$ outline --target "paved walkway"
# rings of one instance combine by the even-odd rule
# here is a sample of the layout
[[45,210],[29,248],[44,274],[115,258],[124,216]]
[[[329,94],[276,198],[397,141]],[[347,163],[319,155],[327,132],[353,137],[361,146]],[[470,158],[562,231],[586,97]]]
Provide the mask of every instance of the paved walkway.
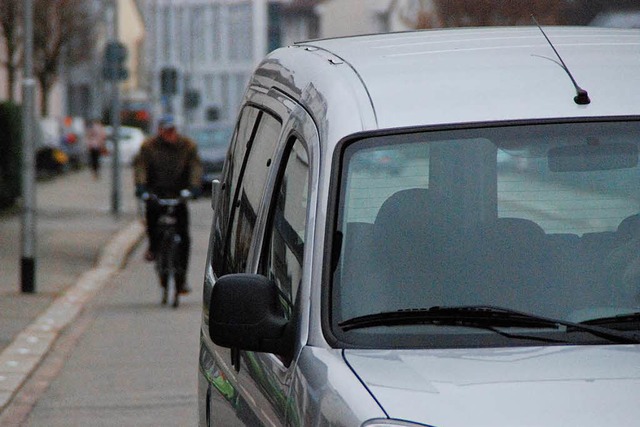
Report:
[[85,303],[103,286],[114,273],[123,267],[128,255],[145,233],[138,217],[138,206],[134,197],[131,171],[126,168],[122,171],[121,202],[120,214],[116,217],[112,212],[111,203],[112,186],[110,165],[103,165],[103,177],[96,181],[87,170],[72,172],[49,181],[37,183],[36,249],[36,263],[35,294],[21,293],[20,274],[21,248],[21,214],[0,213],[0,413],[32,371],[40,362],[62,330],[75,319]]

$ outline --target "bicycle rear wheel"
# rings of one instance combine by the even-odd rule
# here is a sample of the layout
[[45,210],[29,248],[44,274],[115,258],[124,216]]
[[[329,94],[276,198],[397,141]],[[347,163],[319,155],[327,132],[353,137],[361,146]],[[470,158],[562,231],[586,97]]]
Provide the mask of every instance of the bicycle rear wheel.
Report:
[[176,233],[172,227],[170,227],[165,230],[163,230],[159,246],[159,250],[156,259],[156,268],[162,290],[162,299],[161,303],[165,306],[168,302],[170,288],[174,273],[173,247]]
[[170,277],[173,284],[173,307],[176,308],[179,306],[180,296],[182,284],[184,281],[184,274],[180,271],[181,269],[178,258],[179,257],[182,241],[181,236],[175,233],[171,242],[171,247],[168,253],[170,258]]

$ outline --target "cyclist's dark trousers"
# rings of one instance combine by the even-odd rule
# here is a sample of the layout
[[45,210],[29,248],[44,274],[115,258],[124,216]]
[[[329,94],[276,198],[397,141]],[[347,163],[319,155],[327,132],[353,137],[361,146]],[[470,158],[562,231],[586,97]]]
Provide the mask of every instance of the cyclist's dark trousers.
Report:
[[[179,251],[178,262],[178,266],[185,272],[187,271],[190,249],[189,218],[188,208],[186,204],[177,205],[175,213],[177,220],[177,232],[181,237],[183,250]],[[147,234],[149,238],[149,250],[156,255],[160,242],[160,237],[157,232],[158,228],[157,223],[160,216],[165,208],[149,200],[146,204],[146,214]]]

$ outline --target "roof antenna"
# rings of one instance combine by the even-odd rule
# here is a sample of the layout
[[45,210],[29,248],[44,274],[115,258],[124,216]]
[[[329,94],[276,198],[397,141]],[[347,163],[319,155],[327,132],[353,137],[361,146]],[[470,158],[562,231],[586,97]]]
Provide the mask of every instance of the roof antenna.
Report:
[[588,105],[591,101],[586,90],[583,89],[579,86],[561,57],[556,49],[534,16],[532,14],[532,19],[547,41],[560,61],[559,63],[555,61],[557,64],[561,66],[570,78],[576,90],[577,94],[574,98],[574,102],[579,105]]

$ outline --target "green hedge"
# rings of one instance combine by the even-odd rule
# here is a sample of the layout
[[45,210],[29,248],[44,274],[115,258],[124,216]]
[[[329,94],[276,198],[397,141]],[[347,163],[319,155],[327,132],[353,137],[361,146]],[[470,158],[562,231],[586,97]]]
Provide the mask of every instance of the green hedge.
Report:
[[9,102],[0,102],[0,208],[4,208],[13,205],[15,201],[19,196],[21,192],[21,165],[22,161],[21,154],[21,142],[22,124],[21,108],[17,104]]

